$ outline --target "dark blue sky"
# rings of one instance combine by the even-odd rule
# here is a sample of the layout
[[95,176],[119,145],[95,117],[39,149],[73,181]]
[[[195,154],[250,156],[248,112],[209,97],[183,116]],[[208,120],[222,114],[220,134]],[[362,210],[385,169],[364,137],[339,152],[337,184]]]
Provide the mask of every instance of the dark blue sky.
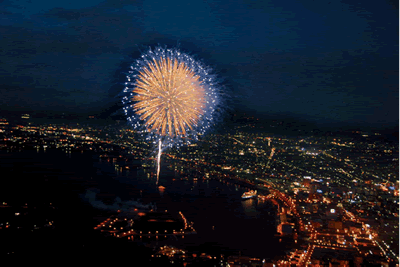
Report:
[[113,0],[103,1],[87,0],[83,1],[3,0],[0,4],[0,58],[1,94],[0,103],[2,111],[46,111],[88,113],[103,113],[108,110],[114,110],[119,99],[113,97],[122,89],[123,72],[134,58],[140,55],[139,48],[160,44],[173,45],[179,43],[182,50],[190,52],[211,66],[220,77],[230,97],[233,110],[244,111],[263,118],[295,117],[317,123],[352,124],[386,128],[398,125],[399,113],[399,82],[398,69],[399,21],[397,1],[333,1],[292,0],[216,1],[117,1]]

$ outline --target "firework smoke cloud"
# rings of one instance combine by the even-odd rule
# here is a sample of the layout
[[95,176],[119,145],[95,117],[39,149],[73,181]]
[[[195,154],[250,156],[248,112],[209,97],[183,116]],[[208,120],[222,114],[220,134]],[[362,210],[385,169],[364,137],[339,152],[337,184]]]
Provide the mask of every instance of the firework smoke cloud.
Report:
[[131,65],[122,95],[123,108],[129,122],[143,137],[154,142],[161,140],[164,145],[177,146],[197,140],[199,135],[203,135],[214,123],[214,118],[219,101],[219,92],[216,78],[211,69],[189,55],[181,52],[177,49],[171,49],[156,47],[154,50],[150,49]]

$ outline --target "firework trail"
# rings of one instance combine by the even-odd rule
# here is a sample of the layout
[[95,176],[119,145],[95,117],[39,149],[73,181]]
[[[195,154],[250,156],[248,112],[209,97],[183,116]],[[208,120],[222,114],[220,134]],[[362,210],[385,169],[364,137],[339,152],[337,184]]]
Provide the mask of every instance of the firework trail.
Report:
[[195,60],[187,54],[175,49],[167,49],[158,47],[154,50],[150,49],[145,53],[131,66],[123,92],[123,97],[124,111],[131,125],[149,140],[158,143],[157,170],[157,183],[160,170],[160,161],[163,144],[170,147],[174,145],[180,146],[193,140],[197,140],[199,135],[203,135],[212,124],[216,108],[219,100],[215,77],[211,74],[211,70],[200,62]]
[[159,141],[158,155],[157,158],[157,180],[156,184],[158,184],[159,179],[160,167],[160,162],[162,150],[161,145],[161,138]]

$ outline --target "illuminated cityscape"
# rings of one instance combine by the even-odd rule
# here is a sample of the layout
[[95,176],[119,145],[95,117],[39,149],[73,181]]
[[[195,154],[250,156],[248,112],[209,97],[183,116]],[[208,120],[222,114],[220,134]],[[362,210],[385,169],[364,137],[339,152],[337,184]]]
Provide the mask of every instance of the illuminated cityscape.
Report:
[[[166,150],[164,154],[164,164],[166,168],[161,174],[168,172],[174,174],[171,183],[192,182],[191,193],[199,197],[223,197],[225,188],[214,188],[211,195],[195,185],[202,183],[207,184],[212,181],[241,190],[237,198],[246,207],[255,201],[260,205],[270,202],[274,209],[275,236],[284,242],[291,244],[283,255],[267,259],[241,253],[234,255],[214,254],[201,251],[194,252],[168,244],[157,246],[153,244],[154,250],[149,254],[153,263],[158,264],[164,260],[173,265],[217,264],[223,266],[326,266],[329,262],[342,266],[364,266],[368,263],[383,266],[399,266],[399,222],[398,143],[388,142],[378,133],[369,133],[354,131],[344,135],[324,135],[293,137],[263,133],[249,133],[242,127],[238,127],[230,133],[222,134],[213,133],[186,147]],[[29,120],[16,123],[3,117],[0,122],[1,138],[0,144],[3,155],[33,151],[39,154],[61,151],[71,159],[76,154],[93,153],[98,161],[112,164],[115,173],[129,177],[130,172],[144,171],[145,178],[151,183],[155,183],[155,154],[152,147],[140,139],[135,138],[135,132],[121,125],[97,126],[86,124],[35,124]],[[172,238],[183,239],[198,235],[195,219],[187,218],[185,212],[175,212],[160,211],[156,204],[144,207],[132,206],[124,209],[123,204],[97,221],[91,228],[102,236],[135,242],[147,239],[157,243]],[[30,203],[14,204],[5,197],[1,201],[1,213],[0,230],[4,236],[28,229],[32,231],[51,231],[58,227],[57,217],[41,210],[60,209],[54,204]],[[161,197],[169,191],[170,186],[161,180],[161,185],[158,189]],[[18,247],[9,246],[7,253],[18,253]],[[31,221],[24,218],[41,218]],[[213,230],[218,228],[211,222]]]
[[399,267],[399,1],[236,0],[118,1],[113,0],[59,1],[0,0],[2,40],[0,46],[0,266],[26,266],[30,265],[103,266],[131,265],[135,266],[226,267]]

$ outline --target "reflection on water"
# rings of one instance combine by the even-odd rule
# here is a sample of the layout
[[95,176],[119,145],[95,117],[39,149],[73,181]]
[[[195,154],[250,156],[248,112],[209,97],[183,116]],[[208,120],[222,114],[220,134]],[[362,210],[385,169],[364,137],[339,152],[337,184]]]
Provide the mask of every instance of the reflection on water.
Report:
[[242,206],[244,213],[249,219],[252,218],[258,218],[259,212],[258,210],[257,212],[257,207],[258,199],[256,198],[250,198],[252,199],[242,200]]
[[163,197],[165,189],[165,187],[161,185],[161,186],[158,187],[159,191],[161,197]]

